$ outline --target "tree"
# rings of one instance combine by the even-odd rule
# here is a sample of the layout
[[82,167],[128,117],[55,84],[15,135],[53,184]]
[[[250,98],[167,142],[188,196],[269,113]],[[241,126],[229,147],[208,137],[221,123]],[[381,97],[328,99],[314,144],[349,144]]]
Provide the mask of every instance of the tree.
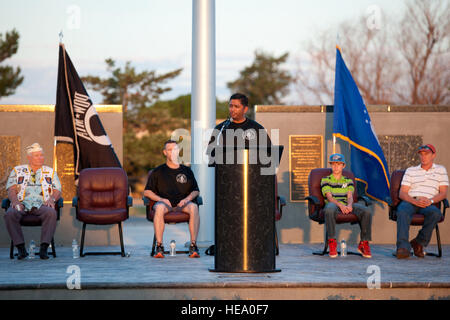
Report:
[[[172,117],[177,118],[191,119],[191,94],[186,95],[182,95],[174,99],[165,101],[158,101],[151,107],[158,110],[167,109]],[[228,109],[228,101],[220,101],[216,99],[216,119],[223,119],[227,118],[229,112]]]
[[[449,2],[430,1],[408,1],[405,16],[397,23],[385,16],[382,24],[377,28],[369,27],[367,17],[363,16],[355,23],[343,22],[338,26],[339,42],[345,60],[366,104],[431,104],[448,103],[450,99],[448,62],[450,50],[448,45],[449,29]],[[297,89],[302,104],[332,104],[334,92],[335,52],[336,33],[331,28],[315,37],[307,44],[306,58],[298,61],[298,70],[296,74]]]
[[404,65],[407,71],[405,90],[401,91],[400,95],[405,101],[409,100],[411,104],[446,104],[450,102],[450,92],[448,86],[450,82],[450,70],[448,66],[450,59],[450,50],[449,46],[450,34],[450,2],[434,0],[428,1],[422,1],[416,0],[407,3],[406,9],[406,13],[399,26],[399,33],[398,35],[400,52],[404,58]]
[[[0,66],[0,97],[4,96],[8,96],[15,93],[15,89],[24,81],[24,77],[20,75],[21,70],[20,67],[14,68],[10,66]],[[0,63],[9,58],[13,55],[17,53],[19,36],[18,32],[14,29],[10,32],[6,32],[4,36],[0,32]]]
[[126,124],[129,109],[143,108],[147,107],[156,100],[163,93],[171,90],[171,88],[162,86],[165,82],[178,76],[182,70],[181,68],[158,76],[155,71],[147,71],[137,72],[129,60],[123,69],[115,67],[115,61],[110,58],[105,60],[110,77],[103,79],[97,76],[88,76],[82,77],[82,81],[95,91],[101,92],[103,99],[102,103],[109,104],[121,104],[123,108],[124,119]]
[[101,93],[104,104],[121,104],[123,108],[123,114],[124,124],[123,128],[124,152],[124,167],[131,179],[144,175],[147,170],[153,167],[162,160],[161,147],[162,143],[168,138],[173,127],[177,128],[183,125],[176,121],[171,121],[169,111],[152,109],[152,104],[164,93],[171,90],[169,86],[164,88],[163,84],[179,75],[183,69],[177,69],[167,73],[158,75],[155,71],[147,71],[137,72],[130,62],[126,62],[124,69],[116,66],[115,61],[110,58],[106,60],[107,70],[111,75],[105,79],[97,76],[88,76],[82,77],[82,81],[90,88]]
[[255,51],[255,57],[253,63],[249,66],[244,68],[240,73],[240,77],[234,81],[227,83],[227,87],[234,92],[239,92],[245,94],[249,99],[250,116],[253,114],[253,105],[258,104],[281,104],[281,100],[289,91],[289,86],[293,79],[289,72],[280,68],[281,64],[285,63],[290,53],[286,53],[278,57],[275,57],[261,51]]

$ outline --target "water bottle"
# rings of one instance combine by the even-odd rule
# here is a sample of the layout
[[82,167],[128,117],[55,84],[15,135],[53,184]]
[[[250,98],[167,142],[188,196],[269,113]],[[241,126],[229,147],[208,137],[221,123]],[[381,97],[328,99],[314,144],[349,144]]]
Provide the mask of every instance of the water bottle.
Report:
[[175,256],[176,254],[176,242],[175,240],[171,240],[170,245],[170,256]]
[[29,246],[29,254],[28,258],[30,259],[34,259],[35,257],[35,245],[36,247],[34,240],[31,240]]
[[79,249],[78,244],[76,240],[77,239],[73,239],[72,244],[73,258],[75,259],[79,258]]
[[341,245],[341,251],[340,253],[341,257],[346,257],[347,255],[347,247],[346,242],[345,240],[341,240],[340,247]]

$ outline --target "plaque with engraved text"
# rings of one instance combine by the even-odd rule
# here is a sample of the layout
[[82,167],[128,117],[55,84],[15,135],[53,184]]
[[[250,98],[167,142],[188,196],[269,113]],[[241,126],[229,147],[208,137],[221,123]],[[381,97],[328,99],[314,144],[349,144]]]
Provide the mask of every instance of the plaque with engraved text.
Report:
[[306,196],[308,196],[308,180],[309,172],[313,169],[323,167],[323,136],[319,135],[289,135],[289,161],[290,183],[290,201],[295,202],[304,201]]
[[71,202],[73,197],[76,195],[76,188],[74,178],[74,174],[73,145],[69,143],[57,143],[56,148],[56,154],[57,160],[55,166],[56,170],[62,186],[62,196],[65,202]]
[[7,193],[5,188],[8,177],[12,170],[15,166],[20,165],[21,152],[20,141],[20,136],[5,136],[1,135],[0,138],[0,198],[2,199],[7,197]]

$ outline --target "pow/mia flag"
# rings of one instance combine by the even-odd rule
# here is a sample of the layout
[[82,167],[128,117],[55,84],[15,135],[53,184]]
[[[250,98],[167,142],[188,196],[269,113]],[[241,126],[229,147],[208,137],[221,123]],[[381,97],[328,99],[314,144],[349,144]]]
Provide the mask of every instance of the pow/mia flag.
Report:
[[106,167],[122,167],[114,150],[110,140],[103,127],[99,117],[65,49],[64,45],[60,42],[59,51],[58,78],[57,83],[57,92],[55,110],[55,129],[54,133],[56,142],[65,142],[72,143],[74,147],[74,159],[75,179],[77,182],[80,171],[85,168]]

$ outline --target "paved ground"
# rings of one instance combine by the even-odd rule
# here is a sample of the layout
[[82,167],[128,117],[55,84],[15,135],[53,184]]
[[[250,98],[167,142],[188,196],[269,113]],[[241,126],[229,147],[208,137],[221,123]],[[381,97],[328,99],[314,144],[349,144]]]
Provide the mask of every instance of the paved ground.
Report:
[[[402,288],[410,290],[418,290],[426,288],[439,288],[439,296],[431,298],[450,299],[450,246],[443,246],[443,258],[427,257],[420,259],[415,257],[405,260],[397,260],[392,254],[394,250],[394,245],[372,245],[373,259],[368,259],[350,255],[344,258],[331,259],[326,256],[314,256],[311,252],[322,250],[322,244],[302,245],[285,244],[280,246],[280,253],[276,261],[276,268],[282,272],[247,274],[209,272],[214,266],[214,257],[204,255],[203,247],[201,259],[191,259],[181,254],[163,259],[154,259],[149,256],[153,226],[147,222],[143,224],[140,218],[133,218],[125,225],[125,248],[130,257],[123,258],[119,256],[88,256],[73,260],[71,247],[57,247],[57,257],[44,261],[39,259],[18,261],[9,259],[9,248],[0,248],[0,298],[8,299],[8,293],[17,290],[56,289],[67,289],[68,283],[75,284],[75,276],[79,275],[80,284],[83,289],[97,289],[120,288],[124,289],[149,288],[169,289],[184,288],[198,288],[216,290],[223,288],[276,288],[280,289],[311,288],[361,288],[367,290],[367,283],[376,285],[379,278],[380,288]],[[176,240],[180,247],[187,239],[186,226],[167,226],[165,241]],[[87,250],[115,250],[119,248],[100,247]],[[437,251],[432,245],[428,250]],[[211,293],[204,293],[208,297],[212,297]],[[349,250],[357,251],[351,245]]]

